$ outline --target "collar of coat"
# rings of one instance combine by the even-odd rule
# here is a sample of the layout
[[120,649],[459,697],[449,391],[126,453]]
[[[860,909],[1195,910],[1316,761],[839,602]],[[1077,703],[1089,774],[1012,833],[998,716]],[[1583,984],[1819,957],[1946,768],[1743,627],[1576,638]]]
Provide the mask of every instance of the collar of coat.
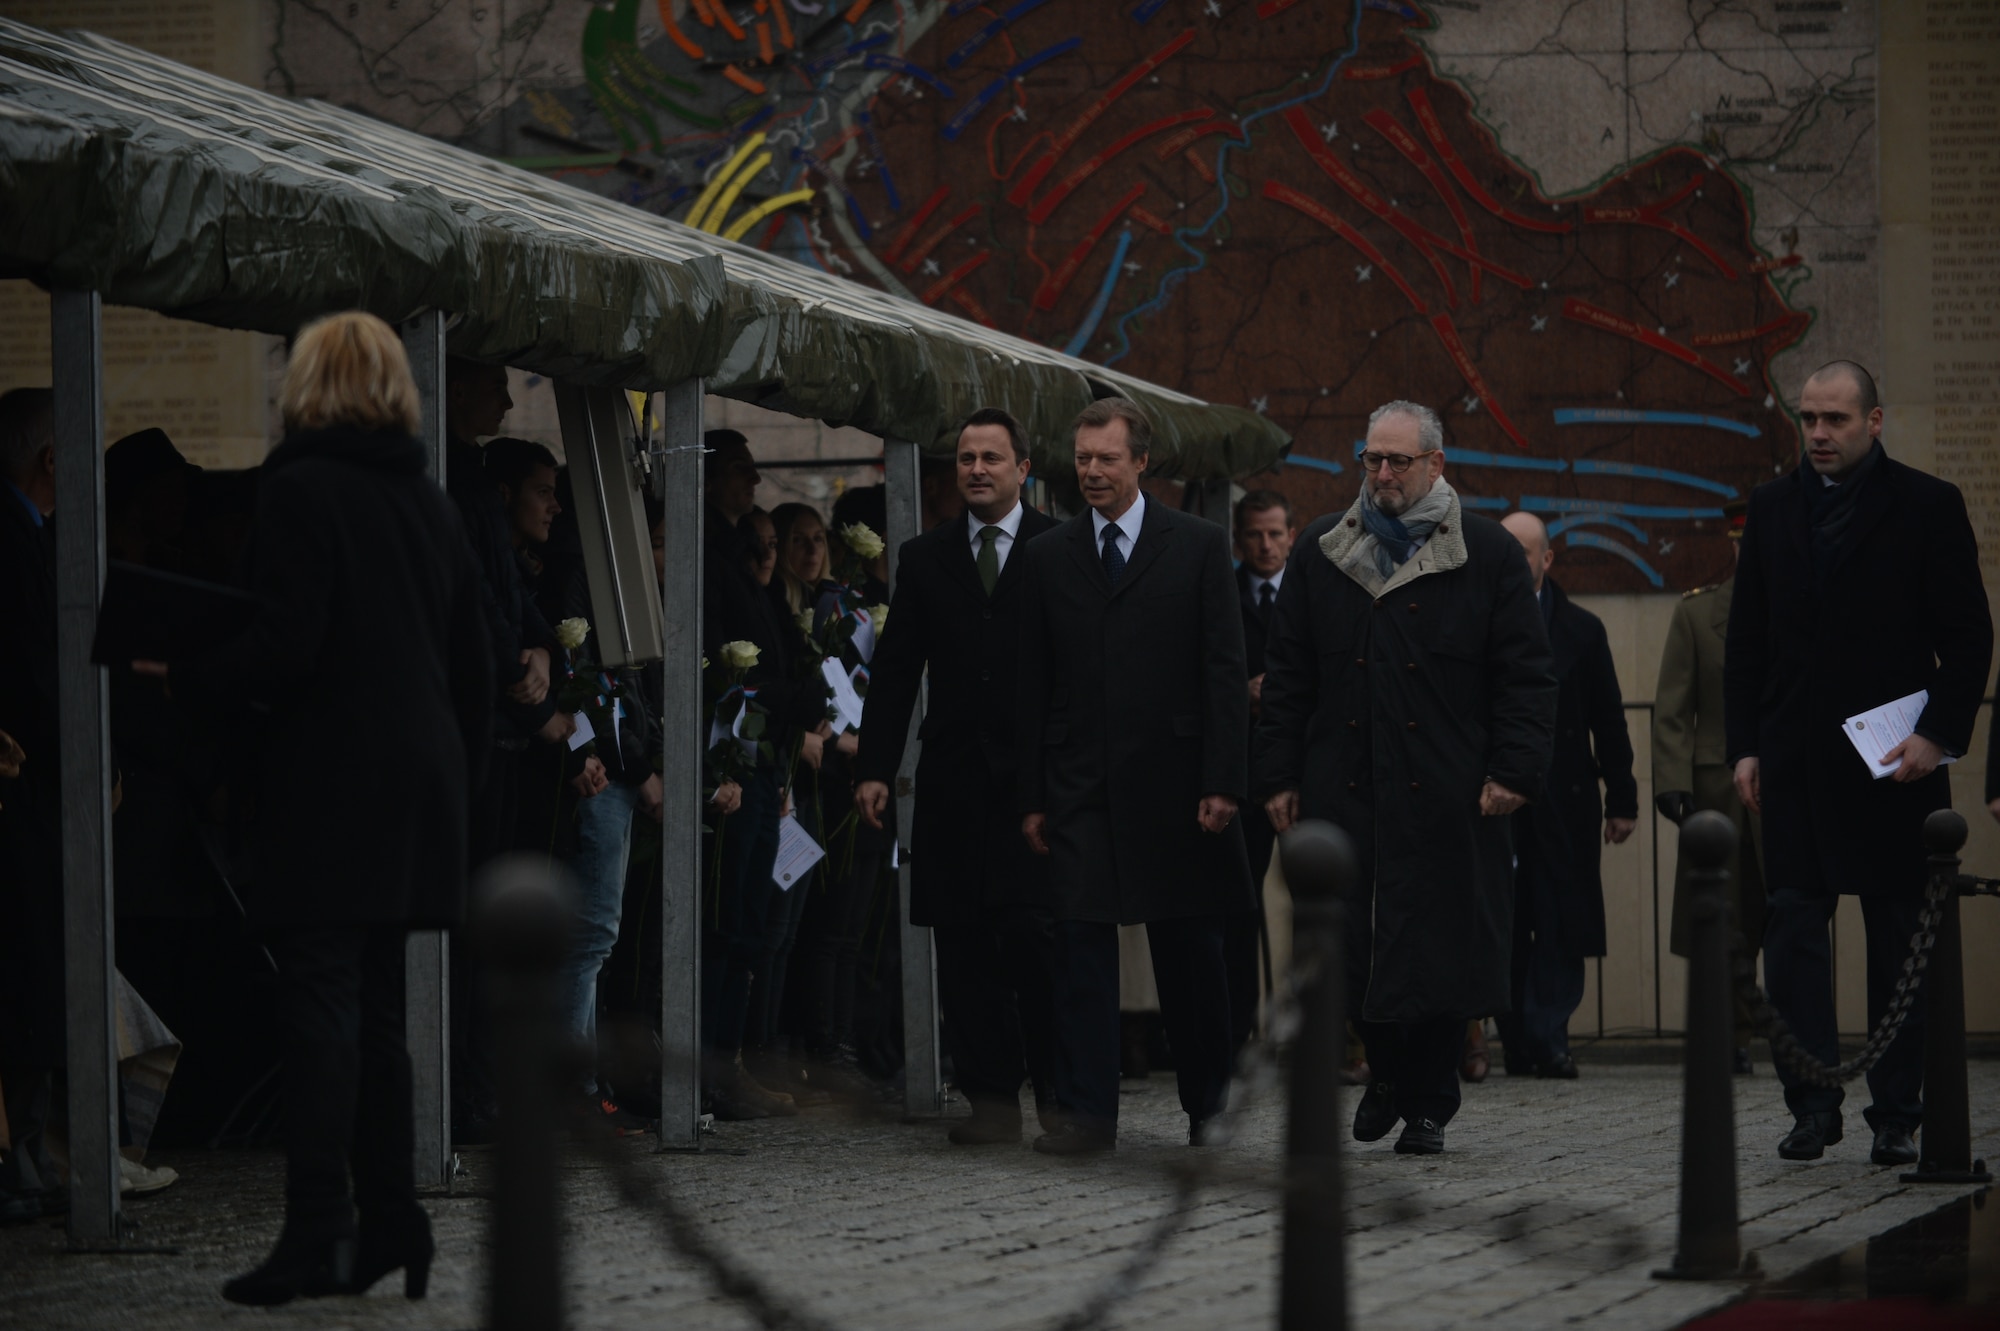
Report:
[[1380,575],[1375,558],[1376,539],[1361,525],[1359,496],[1341,522],[1323,534],[1319,542],[1320,551],[1331,563],[1374,598],[1428,574],[1446,572],[1463,566],[1469,559],[1462,529],[1461,503],[1454,489],[1441,476],[1435,484],[1449,495],[1449,510],[1426,544],[1385,579]]

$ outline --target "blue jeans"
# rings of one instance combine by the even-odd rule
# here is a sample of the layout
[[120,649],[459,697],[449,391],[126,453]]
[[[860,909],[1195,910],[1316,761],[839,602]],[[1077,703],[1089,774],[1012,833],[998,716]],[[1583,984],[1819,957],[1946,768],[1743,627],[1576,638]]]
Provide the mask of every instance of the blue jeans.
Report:
[[640,787],[615,780],[595,797],[579,801],[575,817],[577,849],[571,865],[579,893],[574,947],[562,973],[561,988],[570,1031],[591,1055],[581,1087],[586,1095],[596,1095],[595,1046],[598,977],[618,938],[634,816]]

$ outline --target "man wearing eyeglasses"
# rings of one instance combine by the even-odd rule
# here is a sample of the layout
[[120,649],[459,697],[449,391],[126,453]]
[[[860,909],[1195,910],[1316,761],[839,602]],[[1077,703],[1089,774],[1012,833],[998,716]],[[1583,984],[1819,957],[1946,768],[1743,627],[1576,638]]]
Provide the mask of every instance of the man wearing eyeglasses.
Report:
[[1460,1099],[1457,1062],[1467,1019],[1508,1007],[1513,897],[1509,815],[1539,790],[1551,759],[1557,694],[1547,633],[1520,546],[1499,523],[1467,512],[1445,478],[1442,424],[1427,407],[1399,400],[1376,409],[1368,426],[1361,494],[1347,512],[1322,518],[1300,535],[1279,593],[1266,656],[1254,783],[1280,833],[1302,817],[1332,820],[1353,838],[1364,877],[1346,899],[1349,1012],[1356,1015],[1374,1077],[1355,1114],[1353,1136],[1373,1143],[1403,1120],[1397,1153],[1436,1155]]

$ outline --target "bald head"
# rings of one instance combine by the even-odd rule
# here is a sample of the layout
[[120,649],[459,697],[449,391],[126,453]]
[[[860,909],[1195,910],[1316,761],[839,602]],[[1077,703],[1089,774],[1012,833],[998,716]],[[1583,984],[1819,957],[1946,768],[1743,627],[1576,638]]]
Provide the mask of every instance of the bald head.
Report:
[[1521,545],[1533,578],[1534,588],[1539,593],[1546,575],[1553,562],[1553,552],[1547,528],[1543,521],[1534,515],[1523,511],[1516,511],[1503,518],[1502,524]]

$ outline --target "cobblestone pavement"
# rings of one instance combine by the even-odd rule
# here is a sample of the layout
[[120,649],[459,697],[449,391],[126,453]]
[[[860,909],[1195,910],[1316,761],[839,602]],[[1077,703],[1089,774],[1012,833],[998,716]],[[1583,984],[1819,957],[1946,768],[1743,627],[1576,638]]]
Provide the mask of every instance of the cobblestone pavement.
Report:
[[[1166,1167],[1199,1153],[1214,1169],[1194,1214],[1110,1326],[1157,1328],[1267,1327],[1274,1322],[1279,1216],[1273,1185],[1283,1116],[1275,1104],[1255,1109],[1232,1146],[1190,1153],[1169,1076],[1127,1085],[1120,1149],[1114,1156],[1062,1161],[1020,1147],[950,1148],[939,1126],[861,1121],[824,1109],[793,1119],[724,1127],[715,1153],[656,1157],[635,1141],[624,1146],[784,1297],[852,1331],[1041,1328],[1076,1305],[1119,1264],[1173,1195]],[[1678,1068],[1587,1063],[1577,1083],[1494,1078],[1468,1092],[1441,1158],[1395,1157],[1389,1139],[1347,1155],[1355,1324],[1383,1328],[1547,1327],[1575,1321],[1616,1328],[1669,1328],[1736,1297],[1736,1286],[1653,1281],[1649,1273],[1672,1257],[1677,1203]],[[393,1279],[367,1297],[306,1301],[271,1311],[235,1308],[217,1297],[219,1283],[260,1259],[280,1225],[282,1162],[274,1151],[168,1154],[183,1182],[129,1207],[144,1241],[182,1245],[181,1256],[66,1256],[58,1224],[0,1229],[0,1326],[198,1328],[217,1326],[469,1328],[483,1321],[487,1160],[468,1154],[470,1196],[428,1200],[441,1248],[427,1303],[405,1304]],[[1850,1097],[1846,1140],[1811,1165],[1780,1162],[1774,1145],[1789,1122],[1767,1062],[1737,1082],[1742,1239],[1778,1278],[1952,1200],[1964,1189],[1910,1187],[1867,1162],[1868,1134]],[[618,1202],[600,1166],[577,1156],[566,1173],[569,1315],[573,1327],[736,1331],[754,1324],[665,1243],[660,1228]],[[1976,1155],[2000,1161],[2000,1062],[1979,1060],[1970,1069]]]

